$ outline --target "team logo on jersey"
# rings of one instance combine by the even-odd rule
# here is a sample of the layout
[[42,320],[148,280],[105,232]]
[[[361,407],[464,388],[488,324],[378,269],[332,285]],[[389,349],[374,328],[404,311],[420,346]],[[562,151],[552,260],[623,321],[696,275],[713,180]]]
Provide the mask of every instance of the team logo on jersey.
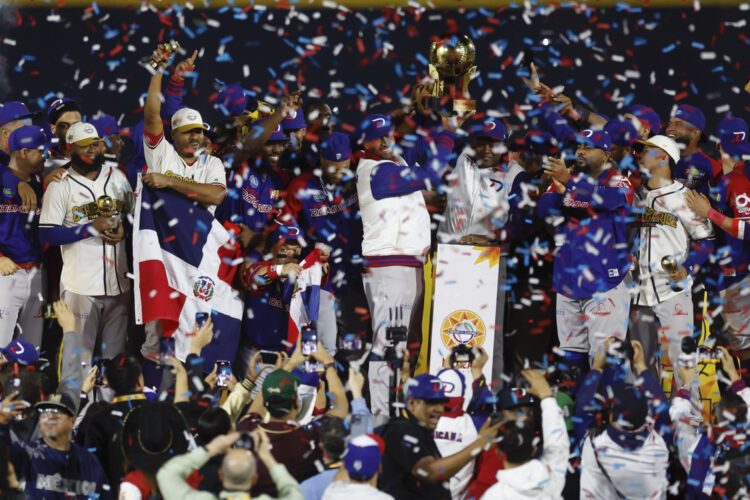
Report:
[[313,199],[317,201],[322,201],[326,199],[325,195],[321,193],[317,193],[313,195]]
[[259,184],[259,182],[257,178],[255,176],[251,175],[249,179],[250,184],[253,188],[257,188]]
[[746,215],[750,210],[750,198],[746,193],[742,193],[737,195],[734,200],[734,204],[736,209],[739,214]]
[[607,316],[611,314],[615,310],[616,306],[613,300],[610,298],[606,301],[598,303],[595,309],[592,314],[598,316]]
[[195,296],[200,299],[207,302],[211,300],[214,294],[215,288],[215,284],[213,280],[209,277],[205,276],[200,276],[194,285],[193,291]]
[[676,215],[670,213],[658,211],[652,208],[647,207],[644,212],[645,213],[639,215],[636,220],[636,224],[640,226],[651,227],[661,225],[665,225],[676,228],[678,219]]
[[13,197],[15,193],[13,189],[9,188],[4,188],[3,191],[3,195],[6,197]]
[[460,344],[483,346],[486,335],[486,327],[484,322],[479,315],[470,310],[460,309],[449,314],[443,321],[441,325],[441,339],[445,347],[450,349]]

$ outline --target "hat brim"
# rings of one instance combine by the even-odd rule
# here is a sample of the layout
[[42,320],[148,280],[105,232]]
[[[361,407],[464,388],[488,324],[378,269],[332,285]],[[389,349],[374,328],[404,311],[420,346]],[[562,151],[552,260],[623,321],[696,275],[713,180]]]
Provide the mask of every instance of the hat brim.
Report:
[[34,409],[38,411],[47,408],[52,408],[61,409],[69,416],[74,416],[75,414],[71,409],[66,406],[62,404],[49,401],[40,401],[34,405]]
[[[123,454],[130,464],[137,469],[149,472],[156,472],[170,457],[187,452],[188,444],[184,434],[188,429],[187,422],[178,408],[168,403],[152,402],[154,403],[145,403],[135,407],[126,415],[120,435]],[[172,438],[168,446],[163,450],[157,453],[144,449],[138,433],[142,428],[153,423],[154,415],[148,415],[146,410],[149,409],[149,405],[159,405],[165,411],[161,416],[165,422],[164,428],[170,429],[172,433]]]
[[184,133],[197,129],[206,130],[210,130],[203,124],[188,124],[175,128],[180,132]]
[[91,137],[93,138],[88,138],[77,141],[76,141],[72,144],[74,144],[81,147],[86,147],[92,144],[99,142],[103,142],[105,140],[104,139],[97,137]]

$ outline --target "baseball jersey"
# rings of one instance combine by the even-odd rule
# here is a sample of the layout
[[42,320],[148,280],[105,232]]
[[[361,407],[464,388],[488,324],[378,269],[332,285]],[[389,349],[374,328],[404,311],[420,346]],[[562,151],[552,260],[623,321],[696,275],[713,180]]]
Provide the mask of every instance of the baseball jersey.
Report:
[[[41,260],[41,252],[38,235],[38,222],[41,209],[37,208],[30,218],[28,212],[24,211],[21,199],[17,191],[18,182],[13,185],[12,179],[8,178],[11,182],[3,182],[0,209],[0,256],[9,257],[14,263],[37,262]],[[42,184],[38,179],[34,178],[29,184],[36,193],[38,200],[41,200],[43,191]],[[8,170],[8,174],[19,181],[21,180]]]
[[638,238],[639,244],[637,253],[639,292],[635,299],[637,305],[653,306],[682,293],[680,289],[676,291],[670,287],[668,273],[662,268],[661,259],[665,256],[673,256],[679,265],[685,262],[690,251],[692,242],[714,238],[714,232],[709,221],[697,215],[688,208],[685,199],[686,187],[676,180],[667,185],[656,189],[649,189],[644,185],[637,192],[633,214],[635,218],[634,226],[639,231]]
[[279,203],[282,199],[281,182],[276,173],[270,171],[264,177],[259,170],[252,166],[243,167],[241,171],[236,173],[229,185],[228,193],[221,205],[217,208],[216,219],[222,222],[229,221],[236,224],[242,223],[249,227],[251,231],[261,232],[268,226],[279,212]]
[[[442,457],[447,457],[459,452],[473,443],[478,437],[478,432],[471,415],[464,413],[456,417],[441,416],[433,433],[433,437]],[[453,500],[457,500],[465,497],[467,488],[474,474],[475,461],[471,461],[450,478],[450,488]]]
[[[730,173],[721,177],[715,191],[711,193],[715,198],[717,209],[726,215],[745,222],[745,226],[750,223],[750,162],[739,162]],[[728,255],[722,254],[719,262],[721,267],[723,278],[719,288],[724,289],[742,280],[749,272],[748,266],[750,262],[750,234],[741,234],[742,238],[736,238],[720,228],[716,230],[717,236],[717,248],[728,248]]]
[[[105,164],[95,179],[91,180],[76,172],[74,168],[69,168],[66,176],[60,181],[49,185],[44,197],[39,223],[40,227],[78,227],[90,225],[100,214],[97,204],[97,199],[102,196],[110,196],[114,202],[114,210],[122,214],[132,213],[134,209],[134,199],[132,190],[125,175],[115,167]],[[107,244],[99,236],[93,236],[61,246],[63,265],[60,281],[61,291],[68,290],[79,295],[100,296],[115,296],[129,291],[131,285],[125,275],[127,271],[127,261],[126,248],[124,239],[114,245]]]
[[562,221],[556,220],[558,224],[555,240],[556,250],[553,275],[553,284],[556,291],[572,299],[590,298],[596,293],[610,290],[621,282],[631,265],[626,233],[627,212],[633,200],[633,187],[627,178],[607,169],[596,180],[585,174],[576,174],[568,180],[566,194],[560,195],[553,185],[540,197],[538,211],[539,217],[562,216]]
[[[206,154],[201,154],[194,163],[188,164],[176,151],[173,145],[166,140],[163,132],[157,137],[152,137],[144,131],[144,155],[148,168],[147,173],[160,173],[190,183],[216,185],[226,187],[226,175],[223,163],[219,158]],[[208,210],[213,214],[217,207],[211,205]]]
[[688,187],[704,194],[708,194],[709,190],[709,182],[721,173],[721,165],[703,152],[699,150],[694,153],[680,158],[673,173],[673,179],[682,183]]

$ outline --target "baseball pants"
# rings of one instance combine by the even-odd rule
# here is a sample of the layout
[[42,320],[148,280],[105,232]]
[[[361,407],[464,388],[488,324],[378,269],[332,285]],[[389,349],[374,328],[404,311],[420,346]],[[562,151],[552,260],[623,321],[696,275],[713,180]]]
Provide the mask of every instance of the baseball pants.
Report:
[[[368,372],[371,408],[374,427],[384,424],[389,420],[389,387],[391,371],[384,359],[385,349],[389,343],[386,338],[386,329],[390,326],[406,326],[412,334],[421,336],[420,328],[424,290],[423,267],[392,266],[388,267],[367,268],[363,276],[364,288],[372,318],[373,338],[371,358]],[[399,308],[403,314],[403,323],[396,323],[394,315]],[[396,346],[398,356],[401,357],[400,351],[407,346],[405,341]],[[396,369],[396,384],[400,385]]]
[[130,293],[125,293],[114,296],[88,296],[76,294],[65,289],[61,294],[61,299],[69,304],[76,318],[76,331],[81,349],[81,361],[89,366],[93,355],[107,359],[111,359],[124,350],[126,344]]
[[719,293],[724,302],[722,313],[729,335],[731,345],[734,350],[743,350],[750,349],[750,274],[741,281],[736,283]]
[[[43,274],[41,268],[33,268],[28,270],[20,269],[11,276],[0,276],[0,346],[4,347],[16,336],[33,344],[38,350],[42,342],[43,320],[42,314],[43,296],[42,292]],[[17,325],[19,335],[15,335]]]
[[581,353],[587,353],[592,357],[596,351],[608,338],[613,336],[625,340],[630,306],[630,294],[625,282],[620,282],[617,286],[605,292],[595,293],[592,298],[572,299],[558,293],[556,300],[556,309],[558,334],[561,350]]
[[[632,320],[629,327],[629,336],[631,340],[637,340],[642,344],[647,365],[653,370],[658,364],[654,355],[660,351],[660,340],[663,334],[668,344],[668,356],[673,367],[678,367],[682,339],[693,334],[694,328],[693,305],[692,298],[689,292],[684,292],[653,306],[634,306],[632,314]],[[678,370],[674,369],[674,375],[679,384]]]

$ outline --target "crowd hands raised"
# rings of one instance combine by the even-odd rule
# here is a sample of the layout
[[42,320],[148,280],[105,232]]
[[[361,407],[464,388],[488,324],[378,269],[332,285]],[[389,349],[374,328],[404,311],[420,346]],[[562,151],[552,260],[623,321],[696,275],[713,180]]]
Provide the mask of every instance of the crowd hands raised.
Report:
[[[20,101],[0,107],[0,159],[5,202],[2,217],[2,402],[0,406],[0,489],[4,497],[253,498],[747,498],[747,360],[750,356],[747,206],[750,195],[750,174],[742,158],[750,154],[745,121],[730,114],[718,125],[717,160],[700,150],[709,134],[703,112],[690,105],[675,106],[665,126],[652,108],[634,104],[615,120],[588,110],[542,80],[533,64],[524,75],[533,109],[521,125],[481,112],[439,117],[428,81],[415,86],[407,105],[336,132],[330,105],[295,92],[273,103],[252,100],[239,86],[225,86],[212,101],[228,118],[211,128],[196,110],[182,105],[186,77],[197,71],[198,50],[174,66],[165,90],[161,88],[175,54],[162,45],[151,55],[143,121],[129,129],[136,153],[126,164],[121,158],[123,141],[117,121],[102,113],[85,123],[78,102],[59,98],[47,110],[52,141]],[[188,333],[189,353],[159,352],[161,325],[146,325],[144,344],[133,347],[128,259],[138,177],[146,189],[170,189],[202,205],[230,230],[245,253],[233,283],[247,307],[236,357],[204,373],[202,354],[215,337],[211,317]],[[500,247],[501,269],[509,271],[497,300],[508,305],[500,341],[446,354],[443,368],[429,373],[419,362],[425,261],[438,243]],[[282,286],[304,273],[301,258],[317,248],[324,273],[315,336],[288,341],[289,299]],[[53,322],[40,314],[46,297],[58,299],[51,307],[62,335],[49,345]],[[709,395],[702,378],[707,366],[714,366],[717,389]],[[394,342],[389,331],[404,326],[404,337]],[[482,368],[492,358],[492,376],[487,380]],[[410,315],[396,325],[393,310]]]

